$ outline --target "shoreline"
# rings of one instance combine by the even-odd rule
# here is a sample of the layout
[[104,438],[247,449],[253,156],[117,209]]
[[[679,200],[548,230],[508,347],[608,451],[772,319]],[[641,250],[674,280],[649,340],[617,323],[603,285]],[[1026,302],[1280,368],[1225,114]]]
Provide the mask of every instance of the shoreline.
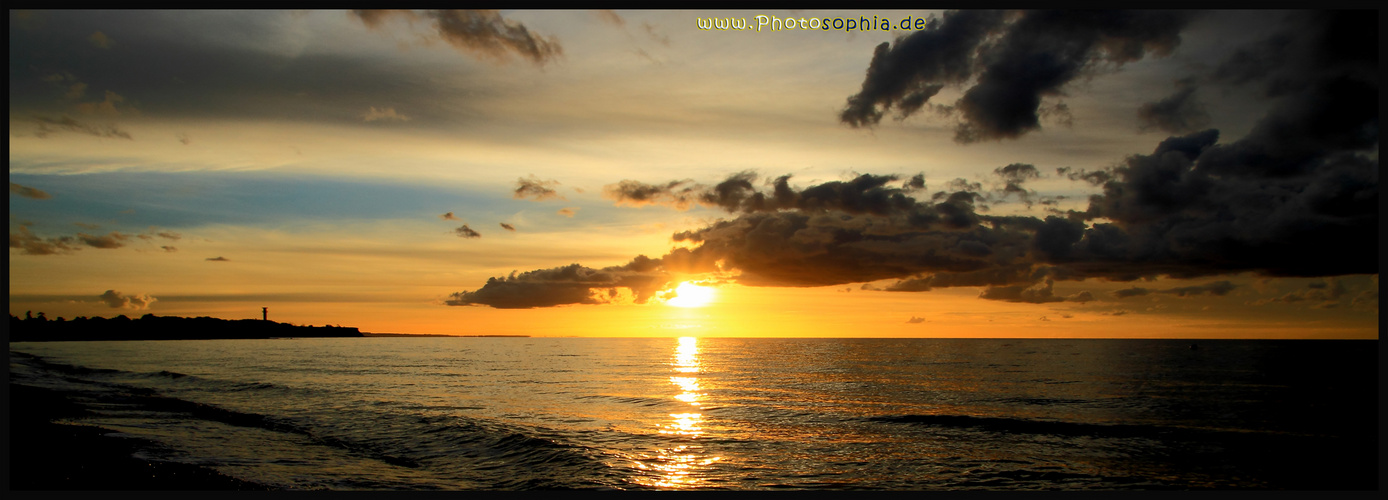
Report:
[[140,450],[156,447],[155,443],[140,439],[108,436],[116,431],[95,426],[54,423],[58,419],[79,418],[87,414],[87,410],[58,391],[10,382],[9,387],[10,408],[9,489],[13,491],[82,491],[105,490],[136,491],[187,491],[210,490],[253,491],[276,490],[276,488],[227,476],[213,469],[196,465],[140,459],[132,455]]

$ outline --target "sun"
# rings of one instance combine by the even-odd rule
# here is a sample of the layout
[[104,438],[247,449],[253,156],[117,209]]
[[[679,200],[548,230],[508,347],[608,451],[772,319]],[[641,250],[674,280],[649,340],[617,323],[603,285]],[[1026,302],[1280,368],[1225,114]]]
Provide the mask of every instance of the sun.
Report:
[[688,308],[705,306],[712,302],[715,293],[713,288],[696,285],[688,282],[683,282],[675,290],[677,296],[670,299],[666,302],[669,305]]

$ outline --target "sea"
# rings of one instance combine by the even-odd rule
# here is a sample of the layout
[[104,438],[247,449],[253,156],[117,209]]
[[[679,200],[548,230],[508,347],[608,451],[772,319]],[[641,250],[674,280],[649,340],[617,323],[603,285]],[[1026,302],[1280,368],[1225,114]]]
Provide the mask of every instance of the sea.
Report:
[[369,337],[308,339],[40,342],[10,343],[10,382],[60,391],[90,412],[59,423],[101,427],[144,443],[137,458],[200,465],[242,480],[292,490],[515,490],[548,489],[649,490],[1370,490],[1379,488],[1378,341],[1278,340],[611,338]]

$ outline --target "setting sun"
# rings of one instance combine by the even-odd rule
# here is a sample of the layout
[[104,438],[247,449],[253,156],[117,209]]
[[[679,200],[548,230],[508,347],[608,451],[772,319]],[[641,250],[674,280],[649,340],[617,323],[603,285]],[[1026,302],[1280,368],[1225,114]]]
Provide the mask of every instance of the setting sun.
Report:
[[714,299],[714,289],[710,287],[699,286],[688,282],[683,282],[675,290],[676,296],[668,300],[667,304],[679,307],[702,307],[708,305]]

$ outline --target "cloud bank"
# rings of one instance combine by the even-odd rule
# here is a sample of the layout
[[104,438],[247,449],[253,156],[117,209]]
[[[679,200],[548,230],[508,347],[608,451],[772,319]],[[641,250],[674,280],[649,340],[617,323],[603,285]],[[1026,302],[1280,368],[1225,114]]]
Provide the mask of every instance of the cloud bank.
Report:
[[876,47],[860,91],[848,99],[839,121],[855,127],[874,127],[888,110],[895,109],[902,118],[918,113],[946,86],[967,87],[955,103],[936,107],[938,111],[959,116],[954,140],[965,143],[1016,138],[1040,128],[1043,97],[1061,97],[1064,85],[1090,74],[1103,65],[1120,66],[1151,55],[1166,56],[1180,44],[1180,33],[1194,16],[1182,11],[1019,11],[970,10],[946,12],[942,18],[932,19],[924,29]]
[[[1097,189],[1084,210],[1056,211],[1046,217],[986,215],[978,203],[988,200],[980,184],[957,179],[932,192],[923,176],[872,175],[796,188],[788,175],[762,180],[755,172],[738,172],[713,185],[687,179],[653,182],[626,179],[606,187],[603,194],[623,206],[661,205],[683,210],[696,204],[726,211],[731,217],[671,237],[681,246],[658,258],[637,257],[642,266],[593,269],[576,265],[494,278],[478,290],[456,293],[449,304],[503,307],[602,303],[626,283],[671,283],[682,276],[709,275],[748,286],[815,287],[895,279],[888,291],[915,292],[958,286],[982,287],[982,299],[1029,303],[1095,300],[1088,290],[1060,297],[1054,282],[1096,280],[1126,282],[1163,277],[1189,279],[1246,273],[1284,277],[1323,277],[1378,273],[1378,116],[1377,53],[1361,32],[1377,33],[1368,16],[1342,12],[1292,16],[1285,29],[1239,50],[1226,62],[1191,79],[1204,85],[1261,87],[1271,107],[1244,138],[1220,143],[1220,130],[1209,129],[1171,136],[1103,170],[1059,169],[1058,174]],[[875,124],[875,116],[933,85],[978,79],[956,106],[965,118],[959,133],[970,139],[1014,137],[1034,128],[1039,99],[1098,64],[1117,65],[1173,50],[1190,15],[1179,12],[1029,12],[1012,14],[974,11],[950,13],[927,29],[880,48],[860,94],[851,99],[844,119]],[[1030,195],[1022,184],[1041,175],[1033,164],[1015,163],[994,169],[1004,194]],[[1225,280],[1144,293],[1226,295],[1234,286]],[[545,299],[498,301],[489,297],[522,295],[522,291]],[[1288,57],[1262,57],[1268,46],[1285,48]]]

